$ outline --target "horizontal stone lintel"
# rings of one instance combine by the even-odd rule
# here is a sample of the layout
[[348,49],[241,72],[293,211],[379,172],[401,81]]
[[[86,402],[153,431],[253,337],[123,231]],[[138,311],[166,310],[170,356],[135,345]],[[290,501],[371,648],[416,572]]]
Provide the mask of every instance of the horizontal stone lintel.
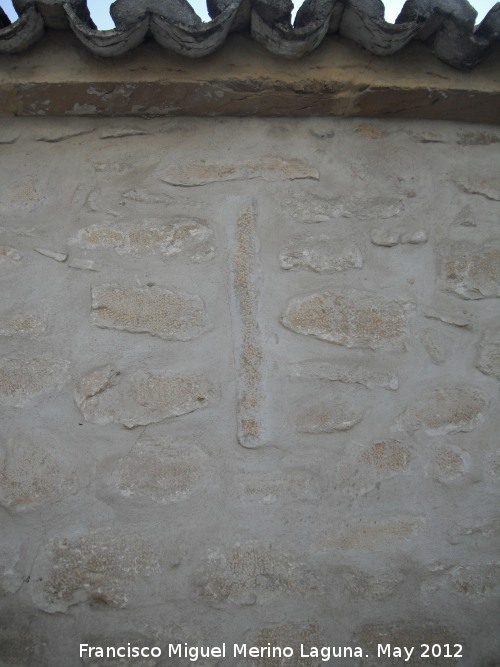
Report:
[[53,31],[47,34],[43,41],[25,53],[0,57],[0,116],[131,116],[148,117],[185,115],[202,116],[306,116],[325,115],[349,117],[408,118],[449,120],[486,123],[500,123],[500,47],[496,47],[490,57],[472,72],[455,71],[438,61],[424,44],[411,44],[395,56],[377,57],[339,37],[328,37],[317,51],[302,60],[292,63],[274,56],[248,38],[240,35],[230,35],[223,47],[216,53],[202,60],[189,60],[166,52],[153,42],[145,43],[127,55],[109,61],[89,54],[71,34]]

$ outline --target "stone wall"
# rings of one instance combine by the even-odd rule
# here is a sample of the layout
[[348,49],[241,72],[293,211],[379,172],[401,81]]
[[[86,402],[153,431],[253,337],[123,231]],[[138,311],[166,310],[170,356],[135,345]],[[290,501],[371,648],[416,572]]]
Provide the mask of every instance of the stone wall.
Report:
[[[500,244],[498,237],[500,134],[497,127],[420,121],[245,119],[30,119],[5,120],[1,127],[0,240],[1,312],[0,403],[3,415],[0,449],[0,663],[1,667],[69,667],[102,665],[307,666],[334,664],[362,667],[402,665],[397,655],[377,657],[377,643],[416,647],[409,665],[480,667],[498,666],[499,523],[495,513],[500,462],[498,423]],[[120,660],[79,657],[79,644],[123,646],[161,646],[162,658]],[[230,657],[230,646],[246,642],[250,646],[290,646],[296,651],[290,660]],[[227,659],[168,657],[168,644],[185,643],[189,646],[229,646]],[[363,657],[327,660],[299,655],[303,646],[360,646]],[[463,644],[463,658],[419,658],[421,644]]]

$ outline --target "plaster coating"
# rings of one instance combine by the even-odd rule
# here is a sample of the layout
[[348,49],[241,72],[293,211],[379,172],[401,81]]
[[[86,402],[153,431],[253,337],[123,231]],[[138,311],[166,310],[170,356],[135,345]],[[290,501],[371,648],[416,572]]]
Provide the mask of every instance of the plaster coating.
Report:
[[[166,119],[25,118],[3,120],[0,189],[0,410],[0,667],[73,667],[120,664],[79,655],[79,643],[163,647],[163,657],[124,662],[150,667],[173,665],[277,667],[286,663],[270,658],[166,658],[169,642],[201,646],[220,644],[362,646],[367,656],[330,661],[348,667],[401,664],[397,657],[375,660],[376,644],[462,643],[464,659],[410,659],[409,665],[492,667],[500,651],[497,622],[500,579],[498,559],[498,302],[499,144],[495,127],[450,122],[336,119]],[[321,665],[321,659],[298,657],[289,665]]]

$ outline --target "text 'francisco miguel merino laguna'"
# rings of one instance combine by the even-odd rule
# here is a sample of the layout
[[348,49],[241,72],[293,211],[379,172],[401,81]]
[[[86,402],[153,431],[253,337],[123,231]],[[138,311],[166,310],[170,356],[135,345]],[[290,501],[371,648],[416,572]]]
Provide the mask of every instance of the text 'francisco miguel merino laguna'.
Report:
[[[269,644],[262,646],[250,646],[246,644],[237,644],[227,645],[223,643],[218,646],[192,646],[185,644],[168,644],[165,653],[168,658],[184,658],[194,662],[202,658],[293,658],[296,653],[303,658],[320,658],[324,663],[334,658],[364,657],[361,647],[335,646],[307,646],[301,643],[299,651],[289,646],[273,646]],[[163,653],[159,647],[138,647],[128,643],[127,646],[113,647],[92,646],[88,644],[80,644],[80,657],[108,658],[161,657]]]

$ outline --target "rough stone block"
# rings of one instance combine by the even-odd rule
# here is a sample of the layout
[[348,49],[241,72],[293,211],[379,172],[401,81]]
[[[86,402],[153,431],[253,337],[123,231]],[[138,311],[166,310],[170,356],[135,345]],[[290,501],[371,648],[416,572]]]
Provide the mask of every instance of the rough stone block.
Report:
[[0,246],[0,265],[5,264],[13,264],[19,262],[22,258],[21,254],[13,248],[6,246]]
[[500,380],[500,330],[491,330],[486,332],[478,346],[479,352],[478,358],[476,366],[480,371],[486,375],[492,375]]
[[112,477],[112,483],[123,496],[130,497],[136,496],[150,499],[157,503],[164,504],[185,500],[194,492],[207,473],[207,465],[208,457],[197,447],[188,441],[184,442],[178,441],[172,442],[168,439],[160,439],[147,436],[143,436],[136,443],[129,454],[120,460],[116,470]]
[[398,375],[389,369],[382,370],[381,368],[377,368],[371,361],[365,360],[361,362],[354,362],[350,364],[332,362],[325,360],[308,360],[291,366],[291,376],[307,379],[314,379],[351,384],[359,384],[371,389],[375,387],[380,387],[392,390],[397,390],[399,385]]
[[470,244],[459,244],[446,249],[441,255],[441,273],[446,284],[446,288],[465,299],[481,299],[487,297],[500,297],[500,247],[492,242],[476,248]]
[[445,359],[445,353],[441,344],[441,339],[431,330],[424,330],[420,337],[420,341],[434,363],[439,364],[443,363]]
[[494,201],[500,201],[500,180],[492,174],[485,175],[477,174],[471,169],[469,174],[466,176],[458,178],[457,183],[462,190],[468,193],[479,195]]
[[363,413],[359,410],[342,401],[332,401],[332,403],[323,402],[299,413],[296,419],[296,428],[298,432],[310,434],[324,434],[333,433],[339,431],[346,431],[351,429],[363,419]]
[[267,470],[256,473],[241,473],[236,476],[236,487],[238,491],[238,496],[244,503],[254,503],[271,504],[281,501],[286,502],[290,500],[319,499],[319,491],[317,481],[311,473],[297,468],[289,468],[284,470],[272,471]]
[[49,613],[66,612],[70,606],[90,602],[101,603],[113,608],[122,608],[126,606],[130,595],[134,587],[134,580],[149,576],[159,568],[159,555],[153,544],[140,540],[134,536],[117,536],[108,530],[70,539],[54,540],[40,552],[35,563],[31,586],[33,601],[37,608]]
[[82,258],[71,258],[68,263],[68,267],[80,270],[95,271],[99,271],[100,267],[94,260]]
[[363,257],[358,247],[352,241],[341,241],[337,238],[332,238],[326,235],[320,235],[316,237],[312,236],[301,238],[292,239],[281,252],[279,258],[281,268],[286,270],[293,269],[311,270],[320,273],[332,273],[353,268],[363,268]]
[[328,292],[321,292],[302,297],[295,297],[289,303],[281,320],[284,326],[298,333],[313,336],[322,340],[350,347],[370,348],[374,349],[385,346],[400,345],[407,331],[407,318],[403,307],[397,302],[375,294],[367,293],[335,294]]
[[447,307],[441,307],[437,309],[434,307],[427,307],[424,311],[424,316],[430,319],[438,320],[443,323],[462,328],[470,328],[472,321],[468,313],[462,309],[458,312]]
[[287,159],[277,156],[267,156],[255,161],[249,160],[231,163],[219,163],[197,162],[180,166],[173,166],[163,173],[161,180],[171,185],[188,187],[193,186],[203,186],[211,183],[242,180],[261,179],[269,181],[306,179],[319,180],[319,174],[318,170],[306,162],[299,159]]
[[397,440],[392,440],[387,440],[374,443],[362,453],[361,459],[365,464],[378,470],[385,471],[397,472],[406,468],[409,464],[411,460],[411,449]]
[[385,227],[378,227],[373,229],[371,233],[371,240],[374,245],[386,247],[391,247],[395,246],[399,244],[401,239],[401,231],[392,229]]
[[86,420],[98,424],[120,423],[129,428],[163,421],[168,418],[189,413],[206,406],[215,393],[213,387],[204,376],[183,376],[151,374],[140,371],[124,379],[112,366],[105,366],[93,370],[81,378],[75,390],[75,400]]
[[7,316],[0,321],[0,336],[12,337],[17,336],[29,338],[36,338],[43,334],[46,330],[46,324],[45,319],[35,314],[21,313]]
[[462,132],[464,131],[458,133],[457,144],[464,146],[485,146],[498,143],[500,142],[500,137],[499,135],[486,132]]
[[488,563],[486,564],[456,566],[450,570],[448,578],[451,585],[457,591],[478,604],[490,598],[496,599],[500,593],[500,563]]
[[393,247],[399,244],[406,244],[417,245],[426,243],[428,239],[428,236],[426,231],[422,229],[418,230],[408,230],[404,228],[395,229],[387,226],[381,226],[373,229],[371,233],[371,240],[374,245],[389,247]]
[[336,568],[333,573],[333,578],[336,588],[341,581],[351,599],[358,601],[363,601],[370,600],[377,601],[385,599],[393,595],[405,580],[405,576],[397,571],[389,572],[370,572],[358,569],[349,565],[343,565]]
[[233,320],[234,345],[238,372],[238,401],[237,414],[238,442],[244,447],[252,448],[262,446],[265,442],[264,424],[262,415],[263,407],[263,394],[262,389],[265,373],[265,364],[259,313],[260,281],[259,242],[257,232],[257,212],[253,204],[241,211],[236,222],[236,231],[232,256],[232,290],[236,308],[236,316]]
[[14,438],[10,438],[0,451],[0,505],[12,509],[22,509],[36,505],[51,498],[75,493],[83,483],[83,477],[88,483],[88,475],[75,470],[68,462],[62,461],[47,447],[32,441],[26,436],[19,435]]
[[396,517],[392,519],[377,520],[371,523],[363,522],[357,522],[338,529],[325,531],[319,536],[318,547],[323,551],[339,550],[343,551],[358,550],[385,550],[392,545],[411,538],[419,534],[424,525],[424,520],[420,517]]
[[0,360],[0,404],[17,407],[22,407],[33,399],[60,391],[69,379],[68,370],[70,365],[68,361],[44,358],[30,360],[18,358]]
[[61,263],[65,262],[69,256],[67,254],[59,252],[44,248],[34,248],[35,251],[40,254]]
[[92,287],[92,320],[99,327],[138,333],[144,332],[168,340],[190,340],[202,334],[208,327],[205,307],[200,297],[155,287],[141,288],[125,288],[109,284]]
[[265,601],[283,594],[303,593],[320,588],[316,573],[308,569],[301,564],[291,560],[288,556],[270,548],[267,549],[256,545],[238,545],[227,552],[219,551],[212,552],[195,581],[198,596],[208,601],[219,603],[225,601],[236,603],[243,597],[253,593],[259,601]]
[[200,261],[212,258],[215,250],[212,229],[201,221],[189,218],[177,218],[170,223],[159,226],[152,225],[134,226],[106,224],[95,224],[80,230],[72,242],[85,250],[99,250],[109,248],[114,249],[119,255],[132,255],[138,257],[157,254],[165,258],[181,254],[187,254],[192,261]]
[[450,482],[462,478],[465,473],[470,469],[470,458],[467,453],[456,447],[446,446],[438,448],[433,461],[433,474],[435,479],[442,482]]
[[431,434],[435,435],[460,432],[470,432],[482,421],[489,405],[489,399],[483,391],[475,387],[463,385],[458,387],[445,387],[427,391],[423,394],[417,396],[397,420],[398,427],[404,430],[415,431],[422,429]]
[[312,223],[325,222],[332,219],[341,218],[356,218],[361,220],[380,219],[388,219],[400,215],[405,209],[404,202],[400,199],[382,196],[356,197],[346,197],[338,196],[334,197],[318,196],[307,193],[292,191],[287,198],[287,202],[291,217],[299,222]]
[[40,191],[40,184],[35,180],[28,179],[14,185],[7,193],[0,204],[0,210],[19,212],[28,212],[33,210],[44,202],[46,198]]

